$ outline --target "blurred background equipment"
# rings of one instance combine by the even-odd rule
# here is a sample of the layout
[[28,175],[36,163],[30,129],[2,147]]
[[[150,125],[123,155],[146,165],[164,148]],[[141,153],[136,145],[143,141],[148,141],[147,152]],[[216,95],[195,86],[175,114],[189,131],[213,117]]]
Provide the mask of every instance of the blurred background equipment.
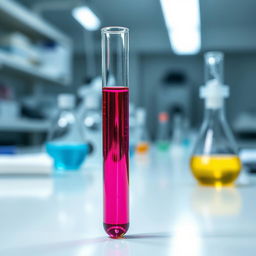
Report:
[[58,102],[59,112],[57,117],[54,121],[49,131],[46,147],[48,154],[53,158],[54,162],[54,166],[56,170],[69,170],[73,171],[79,169],[85,159],[89,149],[87,144],[85,140],[85,133],[84,128],[81,122],[78,118],[74,110],[75,106],[75,97],[71,94],[60,94],[58,97]]
[[77,111],[77,118],[81,121],[83,129],[86,134],[86,139],[90,148],[92,155],[93,158],[94,156],[97,160],[101,156],[102,152],[102,142],[101,129],[102,125],[101,108],[101,101],[102,97],[101,94],[101,90],[102,84],[101,77],[94,77],[96,78],[87,80],[85,84],[81,86],[78,92],[81,101],[79,105]]
[[223,72],[223,53],[219,52],[207,52],[205,55],[205,85],[200,90],[200,97],[205,100],[205,116],[196,140],[191,159],[191,169],[194,176],[200,184],[218,186],[229,185],[234,183],[240,173],[242,168],[240,159],[238,155],[238,150],[231,130],[226,120],[224,109],[224,99],[229,98],[229,86],[224,85]]
[[[47,95],[47,90],[52,95],[55,90],[50,90],[51,86],[60,87],[71,84],[72,43],[69,37],[30,10],[26,8],[20,3],[16,1],[3,0],[0,4],[0,22],[1,26],[0,53],[0,79],[2,88],[6,91],[0,100],[0,144],[21,145],[35,145],[42,144],[49,126],[46,116],[43,112],[42,106],[39,102],[35,102],[40,93],[40,99]],[[33,95],[33,99],[28,100],[28,95]]]
[[[202,119],[202,104],[196,98],[199,85],[203,83],[203,73],[201,53],[209,49],[217,49],[225,52],[226,60],[225,67],[227,84],[232,84],[232,96],[227,103],[228,118],[243,147],[248,147],[255,130],[253,125],[254,113],[253,83],[254,79],[255,45],[253,36],[254,26],[256,21],[251,13],[255,3],[251,0],[245,5],[228,0],[224,3],[219,1],[213,4],[209,1],[192,0],[188,2],[172,0],[150,1],[143,0],[139,2],[132,0],[128,2],[111,0],[107,2],[98,0],[45,0],[3,0],[0,4],[1,39],[0,44],[0,84],[11,89],[17,97],[2,103],[17,117],[12,123],[0,122],[0,143],[23,145],[43,145],[51,116],[55,114],[56,98],[59,93],[66,92],[77,93],[85,77],[96,77],[100,75],[100,37],[99,28],[108,25],[122,25],[131,28],[131,37],[137,39],[130,42],[130,97],[135,106],[145,108],[148,114],[146,122],[150,140],[157,140],[158,112],[167,112],[170,117],[170,132],[172,133],[173,120],[172,113],[175,108],[181,108],[188,127],[193,129],[198,127]],[[232,5],[230,12],[226,15],[225,10]],[[237,9],[241,19],[237,19]],[[143,12],[146,6],[147,12]],[[133,13],[132,17],[127,13]]]
[[137,153],[142,153],[140,154],[148,153],[149,149],[149,145],[150,141],[149,142],[149,137],[147,129],[146,120],[146,110],[143,108],[138,108],[136,112],[136,136],[135,134],[136,140],[136,149]]
[[158,146],[159,150],[166,151],[169,149],[170,139],[170,134],[169,129],[170,131],[169,122],[169,117],[168,113],[164,112],[160,112],[158,118],[158,129],[157,134],[158,132],[157,143],[157,148]]
[[167,111],[170,117],[170,123],[173,131],[175,115],[182,115],[184,119],[191,123],[191,94],[191,84],[188,80],[185,73],[181,71],[168,71],[164,77],[161,85],[158,91],[158,107],[159,111]]
[[[131,31],[130,58],[130,133],[130,152],[131,156],[136,152],[149,152],[149,145],[162,145],[167,151],[178,152],[189,150],[194,139],[194,135],[203,118],[202,104],[197,98],[198,87],[203,83],[202,53],[209,49],[218,49],[226,54],[225,75],[227,84],[231,84],[232,94],[226,105],[228,122],[232,125],[240,150],[254,150],[256,143],[255,110],[253,93],[255,50],[254,27],[256,20],[251,12],[256,3],[251,0],[245,5],[229,1],[212,3],[208,1],[192,0],[188,2],[184,0],[134,1],[127,2],[110,0],[106,3],[99,0],[45,0],[1,0],[0,6],[0,144],[3,152],[15,153],[20,147],[41,148],[45,144],[52,120],[58,112],[57,96],[66,92],[78,96],[78,104],[75,104],[73,111],[81,124],[81,129],[86,136],[86,143],[92,158],[97,159],[101,156],[101,102],[100,27],[112,25],[120,25],[129,27]],[[115,84],[118,79],[109,73],[109,83]],[[228,6],[232,6],[227,16],[225,11]],[[236,18],[238,9],[241,19]],[[133,13],[132,18],[128,13]],[[146,6],[148,12],[144,12]]]

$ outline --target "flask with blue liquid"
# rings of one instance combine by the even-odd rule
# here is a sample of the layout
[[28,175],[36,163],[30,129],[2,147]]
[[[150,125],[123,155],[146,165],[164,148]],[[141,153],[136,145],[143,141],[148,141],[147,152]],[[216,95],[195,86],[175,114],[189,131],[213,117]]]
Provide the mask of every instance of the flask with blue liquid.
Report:
[[57,117],[54,121],[52,126],[49,132],[46,147],[48,154],[52,157],[54,161],[54,165],[55,169],[60,170],[77,170],[80,168],[86,157],[88,152],[88,146],[85,140],[83,132],[82,126],[79,122],[74,111],[75,103],[75,97],[71,94],[60,94],[58,97],[58,102],[59,112]]

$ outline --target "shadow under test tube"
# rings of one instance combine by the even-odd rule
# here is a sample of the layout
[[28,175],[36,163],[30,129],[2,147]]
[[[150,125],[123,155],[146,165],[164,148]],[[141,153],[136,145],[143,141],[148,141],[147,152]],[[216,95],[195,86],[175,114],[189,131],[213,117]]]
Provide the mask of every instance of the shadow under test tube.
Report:
[[129,99],[128,76],[128,29],[121,27],[109,27],[102,29],[102,60],[103,82],[103,140],[104,196],[104,229],[111,238],[120,238],[127,232],[129,225]]

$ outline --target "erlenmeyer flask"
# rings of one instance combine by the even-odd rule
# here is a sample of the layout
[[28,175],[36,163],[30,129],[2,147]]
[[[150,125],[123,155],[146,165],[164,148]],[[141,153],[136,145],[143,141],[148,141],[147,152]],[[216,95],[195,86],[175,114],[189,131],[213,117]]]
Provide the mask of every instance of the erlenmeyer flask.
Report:
[[59,113],[52,126],[49,132],[46,147],[48,153],[54,160],[54,165],[55,169],[60,170],[75,170],[79,169],[85,158],[87,154],[88,150],[88,146],[85,142],[84,135],[82,132],[82,127],[77,118],[74,112],[74,107],[75,99],[73,95],[67,94],[61,94],[58,98]]
[[223,70],[223,54],[219,52],[209,52],[205,54],[206,85],[200,89],[200,97],[205,99],[205,114],[202,126],[198,136],[196,142],[190,162],[191,168],[193,174],[200,184],[207,185],[214,185],[218,186],[231,184],[235,181],[239,174],[241,169],[241,163],[237,153],[237,147],[232,132],[227,123],[224,111],[224,98],[229,97],[229,91],[227,86],[223,85],[223,78],[222,74]]

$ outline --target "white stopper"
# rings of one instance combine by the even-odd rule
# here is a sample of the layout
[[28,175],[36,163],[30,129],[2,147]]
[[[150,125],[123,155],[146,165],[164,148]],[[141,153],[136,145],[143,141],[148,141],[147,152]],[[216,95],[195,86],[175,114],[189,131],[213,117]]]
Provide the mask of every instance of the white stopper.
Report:
[[63,108],[70,109],[74,108],[75,104],[75,99],[74,95],[70,94],[61,94],[59,95],[58,96],[58,104],[59,108]]
[[225,85],[223,85],[216,79],[212,79],[207,82],[206,85],[201,87],[200,90],[200,98],[204,98],[206,103],[206,108],[215,109],[221,108],[223,105],[224,98],[228,98],[229,96],[229,87]]

